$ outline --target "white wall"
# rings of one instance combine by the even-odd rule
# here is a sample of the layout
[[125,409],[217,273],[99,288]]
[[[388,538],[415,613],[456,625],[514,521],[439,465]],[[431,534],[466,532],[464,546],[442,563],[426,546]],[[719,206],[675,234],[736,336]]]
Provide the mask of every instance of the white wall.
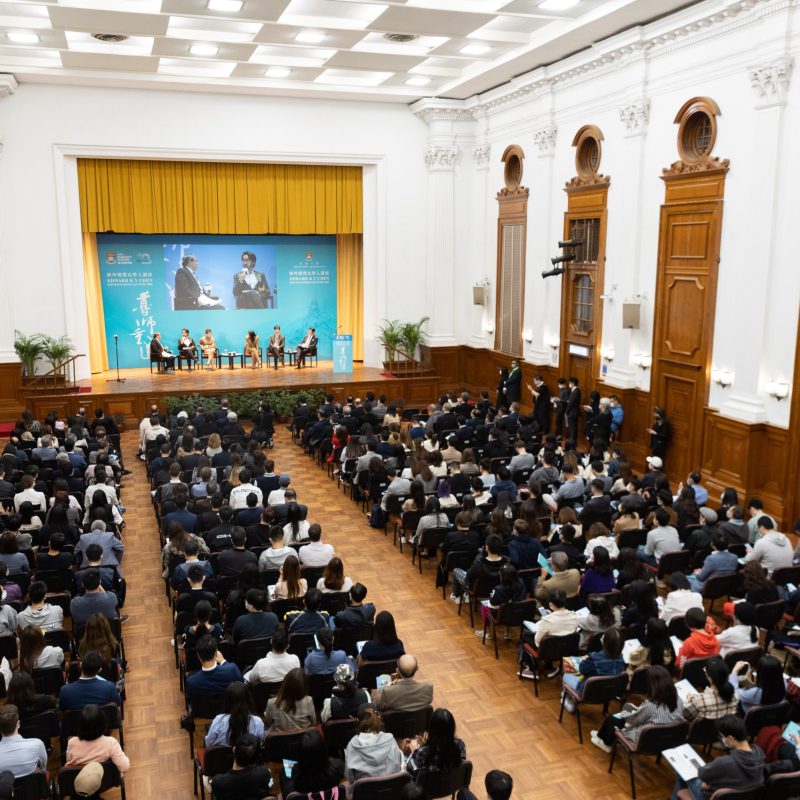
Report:
[[376,364],[380,354],[374,342],[375,324],[391,310],[391,316],[410,320],[423,314],[412,287],[425,284],[425,213],[424,203],[426,130],[424,123],[400,105],[134,90],[22,84],[0,103],[0,277],[8,292],[12,324],[0,324],[0,357],[8,356],[12,328],[58,335],[67,333],[84,353],[87,339],[73,154],[125,154],[154,158],[180,157],[228,160],[313,161],[321,156],[328,163],[365,163],[365,333],[367,358]]
[[[605,300],[602,342],[616,351],[605,380],[615,386],[649,388],[650,373],[631,366],[632,353],[651,353],[660,205],[665,197],[661,170],[678,160],[676,114],[685,101],[695,96],[710,96],[721,108],[714,156],[731,160],[726,184],[712,364],[735,374],[730,388],[712,385],[709,404],[731,418],[788,426],[789,404],[767,396],[765,382],[779,378],[791,382],[800,302],[800,275],[794,255],[793,210],[800,207],[800,186],[790,178],[800,166],[794,142],[800,137],[800,81],[786,81],[786,64],[800,55],[799,13],[794,4],[765,0],[747,6],[722,0],[708,0],[648,26],[625,32],[584,52],[460,104],[450,101],[422,101],[414,107],[419,115],[432,115],[437,106],[471,111],[477,136],[492,146],[486,192],[484,174],[475,169],[478,181],[456,174],[457,193],[472,193],[476,215],[461,219],[455,237],[465,241],[485,240],[486,246],[467,253],[453,299],[457,308],[471,307],[471,284],[488,274],[494,284],[497,208],[493,195],[503,186],[501,154],[509,144],[519,144],[526,154],[523,184],[529,188],[525,323],[534,335],[524,355],[532,363],[552,363],[553,353],[546,341],[560,330],[561,278],[541,279],[563,230],[564,183],[576,174],[572,138],[583,124],[596,124],[604,134],[600,172],[610,176],[604,294],[614,296]],[[456,334],[463,343],[493,345],[493,338],[483,331],[481,315],[462,314]],[[644,295],[641,330],[621,329],[621,301]],[[644,100],[649,110],[649,121],[629,130],[620,116],[621,109]],[[557,128],[555,148],[537,146],[537,131]],[[764,67],[762,78],[751,87],[751,70]],[[485,318],[493,319],[494,293]]]

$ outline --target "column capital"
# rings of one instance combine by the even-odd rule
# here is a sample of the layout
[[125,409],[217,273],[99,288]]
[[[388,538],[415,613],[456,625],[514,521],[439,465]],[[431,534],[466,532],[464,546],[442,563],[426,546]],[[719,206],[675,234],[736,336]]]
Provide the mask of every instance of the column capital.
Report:
[[458,148],[455,146],[429,145],[424,158],[426,166],[429,171],[453,171],[458,154]]
[[755,107],[761,109],[785,105],[787,97],[793,66],[793,58],[783,57],[771,62],[767,62],[748,68],[747,73],[752,88],[756,94]]
[[0,73],[0,100],[13,94],[17,91],[18,85],[13,75],[9,73]]
[[625,128],[625,137],[631,137],[641,136],[646,133],[649,116],[649,100],[643,99],[628,103],[619,108],[619,118]]
[[491,147],[488,143],[480,145],[473,148],[473,159],[477,170],[488,170],[490,161]]
[[553,126],[534,131],[534,142],[538,149],[540,157],[553,157],[555,152],[557,133],[557,128]]

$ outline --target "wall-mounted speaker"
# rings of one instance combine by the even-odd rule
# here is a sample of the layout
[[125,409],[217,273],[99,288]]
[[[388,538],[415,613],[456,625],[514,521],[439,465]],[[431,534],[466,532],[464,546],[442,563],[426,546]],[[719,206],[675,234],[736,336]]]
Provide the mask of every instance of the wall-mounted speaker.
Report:
[[488,289],[486,285],[483,284],[473,285],[473,304],[482,306],[487,304]]
[[640,314],[641,304],[638,302],[626,302],[622,304],[622,327],[626,329],[640,329]]

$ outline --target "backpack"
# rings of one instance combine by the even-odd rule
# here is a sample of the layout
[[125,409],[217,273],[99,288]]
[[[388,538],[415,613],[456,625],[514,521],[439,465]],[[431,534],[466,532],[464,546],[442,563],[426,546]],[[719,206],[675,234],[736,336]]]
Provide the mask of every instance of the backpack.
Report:
[[386,523],[384,511],[379,503],[375,502],[372,507],[369,518],[369,526],[375,528],[384,528]]

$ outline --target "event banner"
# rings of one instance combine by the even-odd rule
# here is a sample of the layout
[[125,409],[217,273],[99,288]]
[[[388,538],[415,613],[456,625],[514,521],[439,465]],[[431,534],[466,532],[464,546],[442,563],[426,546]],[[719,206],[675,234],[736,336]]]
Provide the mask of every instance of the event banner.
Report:
[[149,344],[155,331],[161,332],[161,342],[177,354],[177,341],[185,327],[196,343],[209,327],[220,351],[242,351],[247,332],[254,329],[264,350],[276,324],[280,325],[288,348],[296,347],[310,327],[314,327],[319,341],[319,358],[331,359],[331,339],[337,333],[336,258],[335,236],[279,236],[98,234],[97,242],[105,324],[105,336],[110,366],[114,367],[114,335],[118,336],[120,367],[149,366]]

